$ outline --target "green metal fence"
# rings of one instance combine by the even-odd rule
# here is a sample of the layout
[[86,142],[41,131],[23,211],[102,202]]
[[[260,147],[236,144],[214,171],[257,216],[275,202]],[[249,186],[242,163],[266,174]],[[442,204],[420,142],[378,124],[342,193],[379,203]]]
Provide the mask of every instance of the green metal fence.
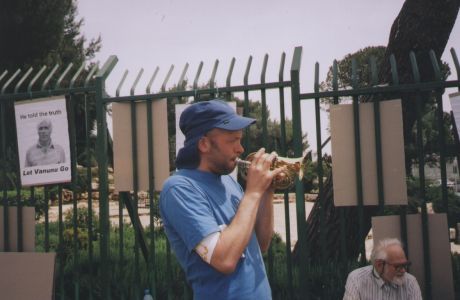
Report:
[[[55,287],[57,299],[141,299],[143,289],[149,287],[155,299],[191,298],[191,293],[161,231],[154,226],[158,201],[153,180],[153,167],[149,169],[149,188],[148,193],[149,225],[146,229],[140,224],[138,210],[140,203],[137,177],[133,176],[133,191],[120,193],[117,200],[109,193],[109,173],[111,152],[111,139],[107,127],[107,111],[110,103],[123,102],[131,103],[132,152],[136,153],[137,141],[142,138],[148,138],[149,166],[153,160],[152,119],[151,104],[160,99],[185,99],[200,101],[216,97],[231,99],[236,92],[243,95],[243,115],[249,115],[250,92],[260,97],[262,112],[261,120],[263,144],[270,152],[267,122],[267,91],[278,92],[281,132],[281,149],[277,149],[281,156],[286,156],[286,95],[291,98],[294,151],[296,157],[302,156],[302,117],[301,102],[314,100],[316,120],[317,172],[319,195],[325,190],[322,148],[329,139],[321,136],[320,101],[325,98],[332,98],[335,105],[343,98],[351,98],[354,108],[357,179],[361,177],[358,104],[363,96],[382,95],[401,96],[407,93],[415,93],[417,100],[417,132],[420,193],[423,231],[426,288],[424,292],[427,300],[431,298],[431,273],[429,268],[427,215],[425,189],[424,158],[421,115],[422,93],[431,92],[435,95],[439,128],[443,127],[442,96],[445,88],[460,87],[460,80],[442,80],[439,64],[433,53],[430,53],[436,81],[421,82],[415,55],[408,57],[412,63],[414,83],[400,85],[394,57],[390,58],[392,81],[389,85],[378,86],[376,60],[370,61],[372,86],[338,90],[337,62],[333,66],[333,90],[320,90],[319,65],[315,66],[313,92],[301,93],[300,71],[302,48],[296,47],[293,54],[289,80],[285,80],[285,53],[280,58],[278,81],[266,82],[268,55],[264,57],[259,83],[249,85],[252,57],[248,59],[242,85],[231,84],[235,60],[231,61],[224,86],[218,87],[215,79],[220,61],[215,61],[211,75],[205,87],[198,87],[203,63],[199,65],[191,88],[186,88],[187,63],[182,71],[175,90],[167,91],[166,87],[174,67],[169,69],[159,92],[150,92],[158,72],[158,67],[149,81],[145,94],[136,94],[135,90],[144,70],[138,73],[128,96],[119,96],[127,74],[125,71],[114,96],[107,95],[105,83],[119,60],[112,55],[101,68],[81,66],[71,75],[72,65],[68,66],[58,75],[59,66],[55,66],[44,79],[46,67],[41,68],[29,82],[26,89],[23,85],[34,71],[30,69],[21,76],[21,69],[9,76],[7,71],[0,74],[1,136],[1,171],[4,236],[4,251],[10,251],[9,216],[6,208],[17,205],[18,251],[22,251],[22,206],[35,206],[38,213],[43,211],[43,229],[37,229],[37,236],[42,244],[36,246],[38,251],[57,251],[57,283]],[[15,132],[7,121],[14,102],[46,97],[54,95],[66,96],[69,115],[69,134],[71,143],[72,183],[22,189],[19,182],[19,163],[11,160],[17,147],[10,142]],[[285,255],[281,264],[271,247],[267,257],[268,275],[276,296],[290,299],[313,298],[309,267],[304,187],[298,179],[295,186],[296,202],[296,216],[289,215],[289,194],[284,192],[286,232],[285,254],[291,252],[289,219],[296,217],[297,221],[299,259],[294,263],[290,255]],[[379,101],[374,101],[376,148],[379,200],[379,215],[384,214],[383,185],[379,114]],[[136,102],[147,102],[148,137],[136,137]],[[448,212],[445,137],[440,133],[440,152],[443,209]],[[344,245],[347,222],[344,212],[340,210],[341,261],[324,263],[336,263],[339,270],[348,263]],[[357,180],[359,228],[364,229],[363,217],[362,180]],[[66,223],[64,209],[64,190],[71,190],[72,213]],[[274,267],[280,264],[284,267],[285,291],[276,295],[280,272]],[[51,222],[49,217],[50,201],[58,201],[58,222]],[[117,203],[118,223],[111,226],[110,203]],[[407,241],[405,207],[401,207],[402,240]],[[87,192],[87,211],[79,212],[78,197]],[[92,136],[93,124],[91,124],[92,104],[95,111],[97,134],[96,144]],[[455,69],[458,77],[460,69],[456,53],[451,49]],[[320,230],[321,244],[326,247],[327,235],[325,230]],[[125,170],[137,175],[137,157],[133,155],[133,170]],[[130,215],[131,225],[124,222],[123,215],[125,209]],[[320,206],[320,222],[324,221],[326,210]],[[84,132],[83,141],[77,141],[77,130]],[[80,228],[80,214],[85,217],[86,227]],[[357,64],[353,62],[352,77],[356,79]],[[365,258],[365,247],[361,244],[361,259]],[[250,143],[247,133],[244,142],[247,150]],[[92,183],[95,177],[99,179],[97,189]],[[98,192],[99,200],[94,202],[93,192]],[[343,280],[347,277],[345,270],[341,274]],[[97,206],[98,214],[93,211],[93,206]],[[77,163],[83,166],[80,172]]]

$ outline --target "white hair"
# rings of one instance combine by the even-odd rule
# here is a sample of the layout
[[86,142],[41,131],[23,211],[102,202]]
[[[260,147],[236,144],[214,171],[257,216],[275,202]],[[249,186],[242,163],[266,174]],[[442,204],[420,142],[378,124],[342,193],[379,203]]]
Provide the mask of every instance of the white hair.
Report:
[[52,129],[52,123],[50,119],[44,119],[37,124],[37,128],[38,130],[41,126],[46,125],[51,131]]
[[398,239],[394,238],[386,238],[381,240],[375,245],[374,246],[370,257],[371,259],[372,264],[373,263],[377,260],[386,260],[387,258],[387,249],[392,246],[398,246],[402,248],[404,248],[402,244]]

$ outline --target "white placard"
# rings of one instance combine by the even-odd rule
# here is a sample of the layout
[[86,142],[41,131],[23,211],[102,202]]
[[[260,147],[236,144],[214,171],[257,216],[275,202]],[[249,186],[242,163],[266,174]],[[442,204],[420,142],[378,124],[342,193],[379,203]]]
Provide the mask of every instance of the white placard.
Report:
[[68,123],[65,98],[60,97],[58,98],[49,98],[32,101],[15,102],[15,114],[16,122],[19,160],[22,186],[29,186],[68,182],[71,182],[71,169],[70,146],[68,128]]

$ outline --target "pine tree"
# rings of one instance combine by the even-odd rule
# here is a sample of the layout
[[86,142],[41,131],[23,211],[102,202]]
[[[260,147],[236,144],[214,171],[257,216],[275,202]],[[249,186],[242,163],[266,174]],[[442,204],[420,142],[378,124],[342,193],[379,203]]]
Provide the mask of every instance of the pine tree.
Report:
[[[54,84],[61,73],[69,64],[73,62],[73,74],[82,63],[94,58],[95,54],[101,48],[101,37],[87,41],[85,36],[80,33],[83,19],[77,20],[77,8],[75,0],[2,0],[0,4],[0,36],[2,40],[0,44],[0,76],[3,72],[8,71],[7,75],[0,82],[0,88],[16,70],[21,69],[21,72],[14,82],[10,84],[5,94],[12,93],[16,83],[26,70],[33,66],[32,78],[42,66],[47,66],[47,71],[37,81],[32,90],[39,89],[44,79],[54,65],[59,64],[59,68],[50,82],[50,87]],[[9,178],[6,184],[10,188],[18,182],[14,174],[18,168],[17,149],[14,115],[14,102],[7,100],[1,102],[5,119],[0,121],[0,126],[4,127],[6,146],[4,144],[5,154],[2,150],[1,172],[7,173],[0,178]],[[83,144],[86,128],[82,126],[77,126],[77,144]],[[88,110],[90,114],[90,120],[95,120],[95,112],[94,97],[90,97]],[[76,112],[76,118],[82,120],[84,110],[82,101],[78,101]],[[70,74],[62,83],[61,87],[67,87],[70,80]],[[23,92],[28,84],[23,84],[19,92]],[[87,72],[93,65],[89,64],[86,68]],[[78,147],[80,153],[83,147]]]
[[[428,52],[433,49],[439,62],[443,53],[459,11],[460,1],[441,0],[437,1],[423,0],[406,0],[399,14],[393,23],[388,44],[385,51],[382,68],[379,75],[380,83],[391,83],[391,77],[390,68],[388,63],[390,54],[394,54],[396,58],[400,83],[412,83],[413,79],[409,56],[410,51],[415,51],[422,81],[432,81],[434,75]],[[341,209],[346,219],[345,234],[346,238],[344,240],[347,259],[356,260],[361,252],[365,238],[371,226],[371,217],[377,213],[377,207],[364,207],[363,230],[359,231],[357,207],[335,207],[333,201],[333,185],[332,178],[330,175],[324,185],[323,191],[318,197],[306,223],[307,229],[306,243],[308,250],[308,260],[315,262],[341,259],[341,240],[340,236],[341,226],[339,218]],[[411,131],[415,121],[416,108],[410,100],[413,95],[408,94],[403,96],[403,117],[405,144],[410,143]],[[325,219],[320,222],[320,207],[323,207]],[[326,244],[322,246],[321,239],[323,233],[326,237]],[[299,255],[297,246],[294,250],[294,258]],[[424,97],[425,101],[429,101],[429,97]]]

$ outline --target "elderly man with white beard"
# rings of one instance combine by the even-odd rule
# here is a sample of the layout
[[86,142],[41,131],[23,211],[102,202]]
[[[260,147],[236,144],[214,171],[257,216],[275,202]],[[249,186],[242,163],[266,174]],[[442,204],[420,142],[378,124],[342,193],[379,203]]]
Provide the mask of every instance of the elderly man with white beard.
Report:
[[407,259],[400,241],[396,239],[383,239],[377,243],[374,247],[371,254],[371,259],[372,265],[366,266],[352,271],[348,276],[345,288],[344,300],[354,300],[407,299],[413,300],[418,299],[422,299],[420,288],[416,279],[413,275],[407,273],[407,269],[410,263]]

